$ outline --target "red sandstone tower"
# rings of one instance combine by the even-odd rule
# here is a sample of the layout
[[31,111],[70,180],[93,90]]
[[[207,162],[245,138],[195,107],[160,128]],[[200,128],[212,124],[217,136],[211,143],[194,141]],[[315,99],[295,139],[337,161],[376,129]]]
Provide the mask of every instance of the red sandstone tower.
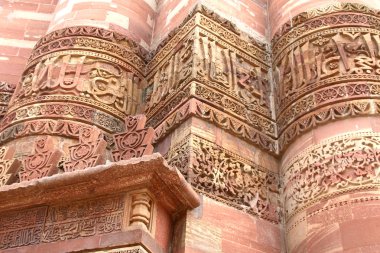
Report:
[[376,1],[276,0],[16,0],[0,2],[0,118],[0,251],[4,252],[201,253],[227,253],[380,252],[380,2]]

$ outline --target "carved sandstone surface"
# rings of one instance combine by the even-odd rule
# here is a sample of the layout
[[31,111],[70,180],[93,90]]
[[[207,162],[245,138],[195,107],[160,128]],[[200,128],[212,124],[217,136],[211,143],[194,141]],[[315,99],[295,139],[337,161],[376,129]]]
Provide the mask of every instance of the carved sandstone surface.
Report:
[[279,180],[277,174],[270,171],[238,155],[195,135],[190,135],[184,140],[168,152],[166,156],[169,164],[179,169],[186,178],[189,183],[198,191],[227,204],[274,222],[279,222],[278,204],[278,192]]
[[[141,228],[152,236],[155,222],[156,204],[158,199],[160,205],[171,215],[199,205],[199,198],[178,171],[169,167],[163,158],[158,153],[150,156],[146,156],[95,167],[90,169],[77,171],[31,181],[25,181],[19,184],[8,185],[0,188],[0,199],[5,200],[0,203],[1,214],[0,219],[0,249],[5,249],[23,246],[61,241],[64,249],[78,250],[84,242],[71,245],[70,240],[91,237],[101,238],[104,234],[126,232],[134,228]],[[93,240],[89,239],[89,244],[94,248],[98,248],[99,244],[93,245]],[[121,243],[126,243],[124,234],[120,235],[125,240]],[[149,248],[152,244],[144,245]]]
[[308,206],[316,203],[322,199],[354,191],[366,189],[377,189],[380,185],[380,134],[372,132],[355,132],[325,140],[318,145],[312,146],[296,156],[283,166],[282,174],[286,214],[287,219],[291,218],[296,213]]
[[[269,67],[268,63],[270,56],[265,46],[238,32],[227,22],[221,22],[221,18],[203,6],[198,6],[193,12],[183,23],[159,48],[147,66],[146,82],[148,86],[145,93],[145,110],[148,120],[148,125],[156,128],[155,142],[160,141],[189,116],[196,116],[213,123],[239,137],[262,149],[274,153],[278,152],[275,141],[277,132],[271,107],[272,91],[269,80]],[[189,103],[196,104],[197,108],[190,113],[186,107]]]
[[[124,128],[123,118],[127,115],[136,113],[137,107],[140,103],[141,91],[141,84],[145,67],[145,63],[142,57],[142,51],[137,45],[118,34],[100,28],[84,27],[73,27],[56,31],[43,37],[35,47],[19,83],[8,106],[8,110],[0,124],[0,128],[3,133],[7,131],[17,131],[19,136],[22,132],[14,129],[17,124],[24,128],[26,124],[34,125],[36,121],[49,121],[56,125],[58,120],[64,120],[69,124],[83,123],[89,125],[95,125],[107,133],[121,132]],[[47,130],[42,133],[53,134]]]
[[7,110],[9,102],[13,93],[15,89],[12,85],[6,82],[1,81],[0,84],[0,119],[4,116]]
[[377,115],[380,111],[380,76],[380,18],[379,13],[359,4],[338,4],[329,7],[301,14],[295,17],[291,27],[287,24],[278,32],[272,42],[273,50],[273,73],[276,90],[277,123],[279,136],[279,146],[281,151],[300,134],[318,125],[332,120],[360,115]]

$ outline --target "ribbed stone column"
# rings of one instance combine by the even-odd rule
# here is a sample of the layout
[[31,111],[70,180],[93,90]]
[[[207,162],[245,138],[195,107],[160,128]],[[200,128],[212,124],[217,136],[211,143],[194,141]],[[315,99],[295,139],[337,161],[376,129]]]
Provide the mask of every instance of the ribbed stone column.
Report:
[[9,147],[17,146],[15,157],[21,157],[33,153],[36,140],[36,136],[49,136],[49,143],[61,152],[61,160],[66,160],[69,155],[68,146],[77,143],[81,129],[89,129],[94,126],[101,130],[110,145],[112,145],[112,138],[111,134],[125,131],[124,120],[127,115],[136,114],[141,104],[143,80],[144,76],[146,51],[143,47],[150,43],[152,25],[150,20],[154,12],[154,5],[148,1],[137,4],[133,1],[59,1],[50,26],[49,33],[41,38],[35,46],[3,118],[0,125],[0,143]]
[[[277,94],[276,106],[280,153],[282,157],[280,175],[283,187],[284,214],[286,245],[288,252],[374,252],[379,250],[380,201],[379,186],[380,150],[380,78],[380,11],[358,4],[339,3],[317,9],[309,9],[314,6],[319,6],[326,1],[305,1],[301,2],[287,1],[272,1],[269,8],[272,19],[273,37],[272,41],[273,59],[273,73]],[[283,21],[287,15],[292,20]]]

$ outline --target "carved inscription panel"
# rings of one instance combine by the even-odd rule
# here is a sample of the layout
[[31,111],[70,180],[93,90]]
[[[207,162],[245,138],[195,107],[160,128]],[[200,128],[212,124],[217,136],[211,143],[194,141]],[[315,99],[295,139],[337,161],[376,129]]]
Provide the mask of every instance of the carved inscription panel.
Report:
[[30,208],[21,210],[16,210],[0,214],[0,249],[4,249],[65,240],[91,236],[99,234],[109,233],[121,231],[123,222],[124,212],[124,204],[125,200],[124,196],[117,196],[90,200],[78,201],[72,203]]

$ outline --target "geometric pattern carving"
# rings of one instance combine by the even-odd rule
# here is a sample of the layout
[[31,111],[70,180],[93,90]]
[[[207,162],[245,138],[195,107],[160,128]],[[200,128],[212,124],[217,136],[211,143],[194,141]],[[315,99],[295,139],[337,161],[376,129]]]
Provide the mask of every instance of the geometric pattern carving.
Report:
[[21,162],[17,159],[13,159],[15,151],[15,147],[1,147],[0,150],[0,187],[4,185],[10,184],[16,181],[18,170],[19,170],[21,166]]
[[146,117],[143,115],[138,115],[136,116],[128,116],[125,121],[126,132],[119,134],[114,135],[115,150],[112,153],[114,161],[127,160],[131,158],[138,157],[145,155],[149,155],[153,153],[153,147],[151,143],[154,135],[154,129],[150,127],[148,128],[144,128],[146,120]]
[[38,137],[34,144],[34,154],[27,156],[23,158],[23,169],[19,172],[20,177],[20,181],[27,181],[53,175],[58,172],[58,163],[62,155],[61,151],[57,150],[54,144],[52,136],[41,136],[43,137]]
[[79,131],[79,144],[74,145],[69,147],[69,161],[63,162],[63,167],[65,172],[69,172],[78,170],[82,170],[86,168],[93,167],[97,165],[102,164],[105,162],[106,149],[107,143],[104,139],[102,131],[95,126],[91,128],[81,128]]

